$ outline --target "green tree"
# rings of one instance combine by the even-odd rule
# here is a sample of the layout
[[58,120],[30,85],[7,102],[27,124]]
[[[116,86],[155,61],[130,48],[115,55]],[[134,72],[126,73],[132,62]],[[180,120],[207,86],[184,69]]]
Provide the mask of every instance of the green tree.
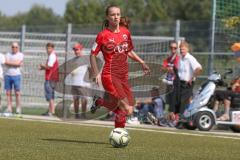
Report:
[[24,24],[25,17],[24,15],[19,13],[17,16],[15,16],[9,17],[1,13],[0,14],[0,29],[3,29],[1,30],[5,29],[9,31],[12,31],[10,30],[14,31],[19,30],[19,29],[22,24]]
[[102,5],[103,7],[102,1],[96,0],[87,0],[89,1],[81,0],[69,0],[69,1],[66,6],[66,11],[64,15],[65,22],[70,23],[78,24],[95,23],[102,21],[104,13],[102,11]]
[[172,19],[191,20],[210,20],[211,18],[211,10],[212,4],[211,0],[200,0],[202,1],[196,0],[177,0],[179,1],[173,0],[169,0],[167,1],[163,1],[164,5],[166,8],[167,12]]
[[165,9],[164,8],[162,1],[165,1],[163,0],[127,0],[123,1],[111,0],[113,1],[108,1],[108,4],[113,4],[117,2],[119,2],[117,4],[121,7],[122,11],[122,15],[130,17],[131,20],[136,23],[146,23],[163,20],[169,20],[169,17]]
[[30,25],[54,25],[61,24],[63,22],[61,17],[55,14],[51,8],[47,8],[43,6],[39,5],[33,5],[29,12],[25,13],[25,24]]
[[230,17],[230,18],[234,16],[239,16],[240,14],[240,1],[238,0],[230,0],[232,1],[224,0],[217,0],[216,3],[216,18],[219,19],[226,18]]
[[19,13],[13,16],[7,16],[3,15],[0,11],[0,23],[1,29],[7,28],[10,29],[20,29],[21,25],[25,24],[29,26],[49,25],[59,25],[64,24],[63,18],[62,17],[55,14],[52,9],[39,5],[35,5],[27,12],[23,13]]
[[92,23],[97,23],[102,22],[105,13],[104,12],[107,5],[113,4],[121,6],[123,16],[127,16],[135,23],[149,23],[159,21],[173,20],[177,19],[186,20],[211,20],[211,1],[207,0],[201,0],[203,1],[195,0],[186,0],[182,1],[170,0],[114,0],[87,0],[89,1],[81,0],[70,0],[67,4],[65,13],[64,18],[66,22],[70,22],[75,24]]

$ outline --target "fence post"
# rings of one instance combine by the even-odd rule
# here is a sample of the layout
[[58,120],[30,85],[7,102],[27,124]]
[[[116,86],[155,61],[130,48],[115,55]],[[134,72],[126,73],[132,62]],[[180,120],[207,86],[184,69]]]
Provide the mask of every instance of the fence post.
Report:
[[180,20],[176,20],[175,34],[175,40],[177,43],[180,39]]
[[67,56],[70,51],[71,46],[70,48],[71,43],[70,45],[71,39],[72,25],[70,22],[67,27],[66,36],[66,42],[65,53],[64,58],[65,56],[64,67],[64,74],[63,89],[63,119],[65,120],[67,119],[69,106],[68,107],[65,103],[65,98],[66,88],[65,79],[67,75],[66,72],[67,74],[66,70],[67,72]]
[[72,25],[73,24],[69,23],[67,28],[66,39],[66,46],[65,50],[67,54],[71,49],[71,45],[70,47],[71,39],[72,29]]
[[20,51],[23,52],[24,52],[24,46],[25,48],[24,44],[25,40],[26,29],[26,25],[22,25],[21,30],[20,43]]
[[215,30],[216,14],[216,0],[213,0],[212,3],[213,3],[212,6],[213,6],[212,9],[212,20],[211,24],[212,22],[211,27],[211,45],[210,54],[208,60],[208,75],[210,75],[213,69],[214,64],[213,59],[214,61],[214,56],[215,40]]

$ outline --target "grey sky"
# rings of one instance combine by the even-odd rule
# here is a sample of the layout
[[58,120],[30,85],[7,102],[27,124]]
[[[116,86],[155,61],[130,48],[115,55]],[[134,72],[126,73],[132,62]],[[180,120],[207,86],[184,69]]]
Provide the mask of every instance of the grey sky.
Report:
[[30,9],[33,4],[40,4],[46,6],[44,7],[52,8],[55,13],[59,15],[63,15],[65,10],[65,6],[68,0],[0,0],[0,11],[4,14],[8,16],[11,16],[16,14],[20,12],[26,12]]

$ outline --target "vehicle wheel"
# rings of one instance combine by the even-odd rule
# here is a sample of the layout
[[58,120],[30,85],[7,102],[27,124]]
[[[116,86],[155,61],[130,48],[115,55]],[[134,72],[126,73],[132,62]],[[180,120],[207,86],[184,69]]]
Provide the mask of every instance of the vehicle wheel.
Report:
[[212,126],[213,127],[214,123],[214,119],[213,115],[210,112],[204,111],[202,112],[201,112],[197,114],[195,122],[197,127],[200,131],[207,131],[211,130]]
[[240,133],[240,125],[232,125],[234,126],[230,126],[230,129],[234,132]]

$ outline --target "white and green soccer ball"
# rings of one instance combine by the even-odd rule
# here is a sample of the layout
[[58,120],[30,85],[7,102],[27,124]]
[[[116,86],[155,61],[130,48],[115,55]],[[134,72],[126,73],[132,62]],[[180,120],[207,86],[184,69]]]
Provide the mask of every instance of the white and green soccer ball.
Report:
[[122,128],[116,128],[112,130],[109,136],[109,140],[111,145],[114,147],[119,148],[126,147],[129,143],[131,138],[130,138],[129,134],[126,129]]

